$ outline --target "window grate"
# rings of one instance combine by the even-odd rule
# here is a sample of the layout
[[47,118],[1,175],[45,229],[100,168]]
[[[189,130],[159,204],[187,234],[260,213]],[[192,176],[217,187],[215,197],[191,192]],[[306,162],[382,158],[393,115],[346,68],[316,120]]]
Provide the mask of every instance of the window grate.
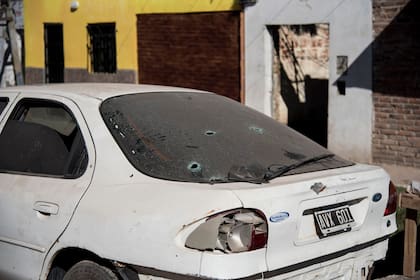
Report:
[[93,72],[106,73],[116,73],[116,34],[115,23],[101,23],[99,24],[88,24],[87,28],[89,37],[88,44],[88,50],[89,54],[91,71]]

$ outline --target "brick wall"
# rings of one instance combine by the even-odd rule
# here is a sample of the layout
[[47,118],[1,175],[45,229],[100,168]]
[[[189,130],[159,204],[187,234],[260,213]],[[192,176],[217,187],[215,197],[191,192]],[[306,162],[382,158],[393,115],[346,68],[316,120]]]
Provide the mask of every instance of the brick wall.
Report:
[[224,95],[236,100],[240,100],[240,12],[216,12],[214,13],[172,14],[144,14],[138,15],[138,45],[139,83],[145,83],[169,85],[194,88],[211,91]]
[[374,0],[373,4],[374,22],[373,22],[375,38],[373,45],[373,96],[375,117],[374,121],[373,146],[373,161],[377,163],[385,163],[416,167],[420,167],[420,21],[419,17],[420,11],[419,0]]
[[[293,68],[293,64],[295,64],[292,54],[296,59],[299,66],[304,75],[308,75],[313,78],[324,79],[328,79],[329,75],[328,71],[329,55],[329,25],[322,23],[320,24],[296,25],[284,25],[279,28],[280,36],[280,59],[286,72],[291,76],[295,70]],[[290,71],[287,67],[291,67]]]
[[388,95],[374,94],[375,114],[375,131],[373,136],[374,158],[376,162],[418,167],[420,167],[420,98],[414,98],[394,96]]

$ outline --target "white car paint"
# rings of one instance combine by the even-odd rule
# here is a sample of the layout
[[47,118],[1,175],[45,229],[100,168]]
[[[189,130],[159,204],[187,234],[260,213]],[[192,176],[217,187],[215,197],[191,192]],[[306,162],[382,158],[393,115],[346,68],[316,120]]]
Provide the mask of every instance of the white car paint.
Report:
[[[0,262],[6,275],[15,275],[22,278],[35,278],[39,277],[45,256],[49,249],[56,241],[58,237],[63,231],[72,217],[74,209],[89,185],[93,172],[95,158],[93,152],[90,161],[90,166],[82,177],[72,180],[34,176],[23,176],[19,174],[10,174],[0,173],[0,180],[2,184],[0,191],[0,220],[2,224],[15,226],[0,226]],[[84,135],[88,149],[93,151],[93,146],[87,126],[83,121],[83,116],[74,103],[65,97],[43,94],[42,98],[56,101],[66,105],[74,114]],[[13,106],[23,98],[40,98],[39,94],[28,91],[18,95],[10,106]],[[25,271],[18,267],[19,263],[25,263]]]
[[[82,177],[69,181],[53,178],[0,173],[0,223],[7,226],[0,226],[0,274],[10,279],[46,279],[56,255],[62,250],[68,248],[81,248],[120,265],[134,265],[145,279],[175,278],[184,275],[207,278],[224,279],[233,279],[251,276],[255,278],[287,279],[300,276],[304,279],[313,279],[314,275],[324,275],[323,279],[364,279],[373,262],[385,257],[388,235],[396,230],[395,215],[383,216],[387,201],[389,177],[381,168],[359,164],[343,168],[281,177],[261,185],[246,183],[206,184],[175,182],[152,178],[141,173],[130,164],[112,137],[99,112],[100,102],[110,97],[128,93],[162,91],[185,91],[185,89],[151,86],[100,84],[70,84],[45,86],[21,87],[7,90],[8,94],[17,97],[11,106],[24,97],[51,99],[63,103],[71,109],[77,120],[86,143],[89,156],[88,169]],[[240,207],[259,209],[268,219],[279,213],[289,213],[284,220],[273,222],[268,221],[268,243],[266,248],[239,253],[204,252],[184,247],[188,235],[211,215]],[[304,210],[361,198],[361,202],[350,207],[357,223],[352,231],[321,239],[316,234],[312,216],[303,216]],[[58,213],[47,216],[33,208],[36,202],[46,202],[57,207]],[[311,190],[312,185],[320,182],[327,188],[318,194]],[[383,193],[383,199],[373,203],[372,198],[375,193]],[[1,129],[10,112],[10,108],[1,124]]]
[[[8,103],[4,109],[0,114],[0,122],[6,114],[8,110],[10,107],[10,105],[16,97],[17,95],[17,93],[3,92],[2,91],[1,97],[6,98],[8,101]],[[0,123],[0,127],[1,129],[4,124],[5,123]]]

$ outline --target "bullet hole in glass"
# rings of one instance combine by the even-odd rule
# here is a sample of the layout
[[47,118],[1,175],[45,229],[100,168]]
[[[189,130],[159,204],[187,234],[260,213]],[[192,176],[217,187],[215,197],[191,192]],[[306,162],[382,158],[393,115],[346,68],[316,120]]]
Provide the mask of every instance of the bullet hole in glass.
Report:
[[250,130],[256,133],[257,134],[262,135],[264,133],[264,129],[259,127],[254,126],[250,126],[249,129]]
[[188,168],[191,172],[195,173],[196,172],[200,172],[201,170],[201,165],[199,163],[195,162],[191,162],[188,166]]
[[216,132],[211,130],[207,130],[206,132],[205,130],[205,135],[208,136],[212,136],[216,134]]
[[192,149],[197,149],[200,147],[191,145],[187,145],[184,147]]

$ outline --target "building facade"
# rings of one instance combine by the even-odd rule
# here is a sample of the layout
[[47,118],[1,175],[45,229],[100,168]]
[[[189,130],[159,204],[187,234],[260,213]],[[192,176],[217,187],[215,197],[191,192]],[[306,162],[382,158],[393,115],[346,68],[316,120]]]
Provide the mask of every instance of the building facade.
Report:
[[405,166],[420,170],[420,80],[419,5],[417,0],[333,0],[329,1],[315,0],[296,1],[276,0],[243,1],[235,0],[119,0],[38,1],[24,0],[25,32],[26,83],[77,82],[97,81],[161,84],[196,88],[216,92],[242,102],[292,127],[343,157],[360,162]]
[[[314,126],[313,120],[320,115],[323,123],[318,129],[322,137],[327,139],[324,143],[332,151],[348,159],[363,162],[371,162],[372,154],[373,111],[372,92],[372,57],[370,45],[372,41],[372,5],[370,1],[360,0],[340,0],[324,1],[320,0],[302,1],[265,0],[245,9],[245,103],[271,116],[282,113],[275,110],[287,110],[289,118],[296,113],[301,116],[298,128],[303,126],[303,134],[306,127]],[[302,43],[295,36],[312,38],[310,44],[323,44],[329,55],[328,60],[322,60],[323,67],[320,67],[319,74],[304,65]],[[290,56],[296,57],[290,63],[294,71],[284,71],[280,78],[276,73],[288,68],[280,59],[280,70],[273,69],[278,55],[277,49],[283,50],[284,46],[289,49]],[[365,56],[356,67],[349,68],[362,52]],[[357,87],[352,85],[353,81],[358,81],[367,87]],[[305,60],[319,60],[315,53]],[[285,87],[291,89],[287,84],[296,85],[293,90],[282,91]],[[315,36],[327,37],[324,42]],[[306,86],[310,84],[310,90],[302,91]],[[273,100],[280,105],[273,107]],[[291,35],[287,29],[295,32]]]
[[373,161],[385,164],[408,166],[420,169],[420,20],[418,16],[420,12],[420,2],[413,0],[401,0],[397,1],[387,0],[373,0],[373,7],[374,25],[373,62],[374,68],[373,77],[374,128],[373,133]]
[[342,0],[326,1],[316,0],[294,1],[263,0],[245,9],[245,103],[295,128],[341,156],[355,161],[408,168],[407,179],[420,179],[420,35],[420,3],[414,0]]
[[137,0],[103,0],[53,1],[43,0],[37,1],[25,0],[25,19],[27,30],[25,37],[27,44],[26,83],[83,82],[107,82],[150,83],[189,87],[218,92],[239,101],[241,97],[241,8],[234,0],[195,1],[191,0],[161,0],[157,1]]

